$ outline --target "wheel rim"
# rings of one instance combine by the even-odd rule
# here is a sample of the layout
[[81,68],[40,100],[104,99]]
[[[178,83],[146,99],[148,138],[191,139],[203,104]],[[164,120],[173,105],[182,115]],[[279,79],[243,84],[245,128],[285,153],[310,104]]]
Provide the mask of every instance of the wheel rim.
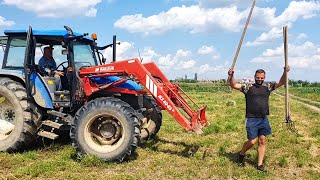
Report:
[[125,134],[126,133],[123,127],[123,124],[116,117],[109,115],[100,115],[94,117],[89,120],[84,131],[84,138],[90,148],[94,149],[99,152],[102,153],[106,153],[111,152],[117,149],[122,144],[124,140]]
[[15,120],[16,118],[15,111],[12,104],[11,103],[7,98],[1,95],[0,96],[0,140],[2,140],[6,139],[10,135],[13,130],[15,126]]

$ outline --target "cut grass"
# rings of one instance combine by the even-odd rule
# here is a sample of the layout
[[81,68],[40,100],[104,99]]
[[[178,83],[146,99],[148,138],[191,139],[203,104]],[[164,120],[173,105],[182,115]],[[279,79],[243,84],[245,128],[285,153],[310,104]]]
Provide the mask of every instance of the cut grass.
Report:
[[[245,103],[243,94],[237,91],[227,92],[221,91],[217,93],[209,92],[192,92],[188,94],[201,106],[208,105],[207,118],[211,125],[203,129],[204,133],[200,135],[186,132],[168,113],[163,112],[163,124],[156,139],[142,143],[130,159],[122,163],[106,163],[92,156],[86,156],[79,159],[75,157],[75,152],[70,144],[57,144],[47,147],[37,147],[24,153],[10,154],[0,152],[0,179],[79,179],[316,179],[320,177],[320,150],[319,114],[311,111],[296,103],[291,103],[291,116],[296,122],[296,126],[302,136],[296,137],[281,126],[285,116],[284,100],[278,96],[270,96],[270,118],[273,134],[267,138],[267,147],[265,165],[269,172],[268,174],[261,173],[255,169],[257,153],[257,145],[248,151],[246,159],[248,165],[244,168],[237,165],[235,161],[238,153],[246,139],[245,122]],[[236,106],[225,106],[228,100],[236,101]]]

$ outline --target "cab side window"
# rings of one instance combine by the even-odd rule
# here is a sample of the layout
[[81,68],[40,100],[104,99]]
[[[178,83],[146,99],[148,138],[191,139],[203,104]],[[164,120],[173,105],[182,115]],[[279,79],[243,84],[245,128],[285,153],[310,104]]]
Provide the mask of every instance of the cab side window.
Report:
[[7,59],[4,65],[4,68],[23,68],[24,66],[24,61],[26,45],[26,40],[24,37],[18,38],[20,37],[13,37],[9,43],[10,48],[8,47],[6,48],[9,48]]

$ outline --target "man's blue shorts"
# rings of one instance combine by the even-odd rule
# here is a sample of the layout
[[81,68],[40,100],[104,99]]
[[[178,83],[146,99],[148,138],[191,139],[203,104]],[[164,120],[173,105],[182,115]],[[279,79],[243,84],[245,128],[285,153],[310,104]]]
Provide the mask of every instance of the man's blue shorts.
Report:
[[272,133],[268,118],[267,116],[264,118],[248,118],[247,117],[246,122],[247,138],[251,140],[261,136],[263,135],[266,136],[271,134]]

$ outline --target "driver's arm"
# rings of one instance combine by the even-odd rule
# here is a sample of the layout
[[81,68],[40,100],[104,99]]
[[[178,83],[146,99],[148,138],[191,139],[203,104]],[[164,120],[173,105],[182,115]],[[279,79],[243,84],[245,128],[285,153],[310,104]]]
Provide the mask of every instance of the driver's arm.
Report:
[[[64,73],[60,71],[58,71],[57,66],[55,60],[54,63],[54,69],[56,70],[52,71],[54,77],[55,74],[60,76],[64,76]],[[62,64],[65,62],[61,63]]]
[[39,61],[38,65],[39,69],[39,72],[42,76],[47,75],[51,75],[48,73],[52,71],[47,67],[47,65],[45,59],[41,58]]

